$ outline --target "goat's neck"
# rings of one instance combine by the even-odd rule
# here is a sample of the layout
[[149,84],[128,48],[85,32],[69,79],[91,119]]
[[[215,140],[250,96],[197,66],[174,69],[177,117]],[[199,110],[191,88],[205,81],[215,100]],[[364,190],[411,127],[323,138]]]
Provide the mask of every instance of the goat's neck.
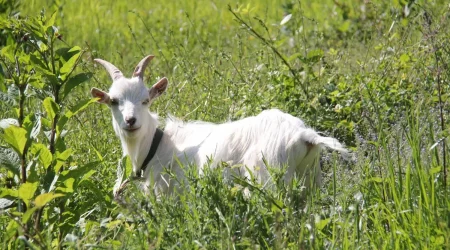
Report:
[[122,145],[123,154],[129,156],[133,166],[133,170],[135,173],[139,172],[146,157],[150,149],[157,126],[158,120],[149,113],[147,118],[149,122],[143,124],[136,136],[132,138],[125,136],[124,132],[120,129],[115,129],[121,141]]

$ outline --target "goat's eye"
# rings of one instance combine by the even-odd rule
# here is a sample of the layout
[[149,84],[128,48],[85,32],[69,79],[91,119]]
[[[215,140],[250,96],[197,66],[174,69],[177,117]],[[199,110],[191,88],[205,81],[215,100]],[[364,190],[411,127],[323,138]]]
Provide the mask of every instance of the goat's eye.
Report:
[[118,103],[119,103],[117,99],[111,99],[111,103],[110,101],[111,105],[118,105]]
[[147,100],[143,101],[142,103],[143,105],[147,105],[149,102],[148,98]]

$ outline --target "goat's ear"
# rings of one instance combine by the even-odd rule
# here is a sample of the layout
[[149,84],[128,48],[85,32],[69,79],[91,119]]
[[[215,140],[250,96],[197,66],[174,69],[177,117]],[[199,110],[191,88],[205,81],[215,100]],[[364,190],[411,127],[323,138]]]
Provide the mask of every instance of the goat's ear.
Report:
[[108,93],[107,93],[96,88],[92,88],[91,91],[91,95],[95,98],[100,98],[97,102],[105,104],[109,103],[109,101],[110,97],[109,97]]
[[149,93],[150,100],[152,100],[156,98],[162,94],[166,89],[168,85],[168,80],[165,76],[150,88]]

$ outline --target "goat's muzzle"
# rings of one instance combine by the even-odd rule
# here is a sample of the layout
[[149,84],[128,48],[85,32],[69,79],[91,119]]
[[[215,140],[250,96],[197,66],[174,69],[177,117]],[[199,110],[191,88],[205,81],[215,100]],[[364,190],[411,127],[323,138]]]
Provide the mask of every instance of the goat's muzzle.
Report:
[[136,123],[136,118],[134,117],[129,117],[131,118],[126,118],[125,121],[128,126],[131,127]]

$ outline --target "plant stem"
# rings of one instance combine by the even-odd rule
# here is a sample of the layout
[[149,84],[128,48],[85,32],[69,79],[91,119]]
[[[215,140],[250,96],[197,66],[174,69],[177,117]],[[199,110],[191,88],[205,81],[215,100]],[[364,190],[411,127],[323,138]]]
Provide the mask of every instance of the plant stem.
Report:
[[[434,53],[436,62],[437,78],[438,95],[439,103],[439,111],[441,131],[445,131],[445,120],[443,112],[443,108],[442,93],[441,81],[439,65],[439,59],[437,53],[436,49]],[[446,152],[446,143],[444,139],[442,143],[443,164],[443,168],[444,178],[443,177],[444,183],[444,187],[448,186],[447,185],[447,173]]]
[[[55,114],[55,117],[53,118],[51,130],[50,141],[49,149],[52,155],[54,155],[56,151],[55,145],[56,137],[56,129],[57,123],[59,119],[59,114]],[[59,94],[60,86],[58,85],[57,84],[54,88],[54,100],[57,106],[58,105],[59,107]]]
[[129,12],[136,14],[141,21],[147,31],[152,39],[154,43],[158,49],[158,51],[162,58],[164,58],[164,62],[166,63],[167,69],[169,69],[171,68],[169,64],[168,60],[165,56],[162,51],[162,49],[158,42],[153,35],[153,34],[150,29],[149,29],[147,25],[142,18],[139,13],[131,11]]
[[[431,45],[432,45],[435,62],[436,77],[437,85],[438,98],[439,108],[439,116],[441,131],[445,131],[445,121],[443,108],[444,104],[442,98],[441,74],[440,63],[441,59],[438,52],[441,49],[436,46],[435,35],[436,33],[431,29],[432,22],[431,18],[427,12],[425,12],[424,15],[426,26],[428,30],[429,36],[431,40]],[[442,142],[443,172],[443,181],[444,187],[447,187],[447,172],[446,149],[446,142],[444,139]]]
[[[22,126],[24,119],[24,108],[25,94],[26,84],[21,84],[20,79],[20,75],[21,75],[19,62],[17,56],[15,56],[16,71],[17,77],[16,83],[19,89],[19,114],[18,119],[19,127],[23,127]],[[21,171],[21,182],[25,184],[27,180],[26,165],[27,146],[26,145],[20,157]],[[19,206],[19,211],[25,213],[27,209],[26,203],[22,201]],[[23,227],[25,235],[26,234],[28,234],[28,227],[26,223]]]
[[[16,83],[19,89],[19,114],[18,119],[19,127],[22,127],[23,122],[24,118],[24,109],[25,93],[26,84],[21,84],[20,81],[20,67],[17,56],[15,58],[16,67],[17,81]],[[21,162],[21,179],[22,183],[25,183],[27,179],[26,170],[26,159],[27,147],[25,147],[23,152],[20,158]],[[25,209],[26,211],[26,206]]]
[[[25,89],[25,85],[19,85],[19,115],[18,120],[20,128],[21,127],[23,123],[24,117],[23,111],[24,107],[25,95],[24,93]],[[27,179],[26,170],[26,161],[27,147],[25,147],[23,152],[21,156],[21,179],[22,183],[25,183]]]
[[[266,39],[249,25],[239,16],[233,11],[230,5],[228,5],[228,10],[232,13],[239,23],[246,27],[249,32],[255,36],[260,40],[274,52],[277,56],[277,57],[281,59],[284,65],[286,65],[293,76],[294,84],[294,85],[298,85],[298,76],[296,72],[292,67],[276,48]],[[304,85],[300,85],[301,88],[307,98],[308,99],[309,99],[309,95],[307,90]]]

